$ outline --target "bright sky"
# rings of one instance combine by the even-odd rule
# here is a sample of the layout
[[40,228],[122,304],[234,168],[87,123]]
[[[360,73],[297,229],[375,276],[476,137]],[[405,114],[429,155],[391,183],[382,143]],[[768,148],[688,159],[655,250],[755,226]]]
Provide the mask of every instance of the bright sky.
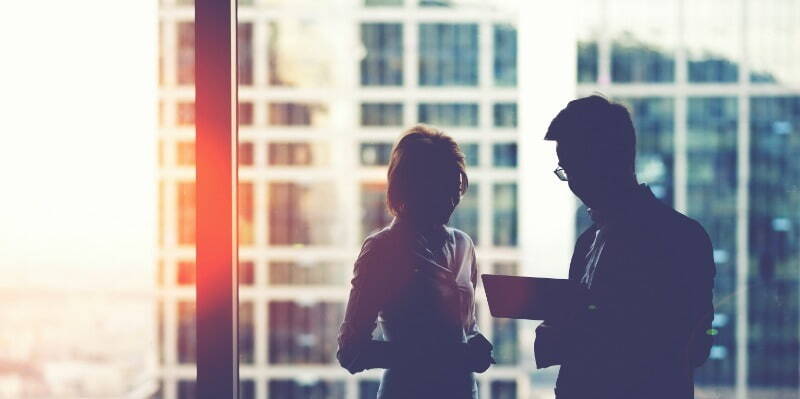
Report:
[[155,251],[156,181],[157,2],[153,0],[35,0],[0,2],[0,49],[4,57],[0,67],[0,179],[3,189],[0,195],[0,288],[8,286],[24,287],[42,284],[67,288],[88,287],[123,288],[146,287],[152,284]]

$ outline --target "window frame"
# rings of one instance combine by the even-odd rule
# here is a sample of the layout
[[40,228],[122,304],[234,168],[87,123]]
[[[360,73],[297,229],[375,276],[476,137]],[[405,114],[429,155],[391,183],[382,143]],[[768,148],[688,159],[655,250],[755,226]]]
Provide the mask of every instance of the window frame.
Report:
[[238,372],[238,285],[237,200],[237,111],[238,95],[236,39],[237,35],[237,0],[195,0],[195,64],[196,148],[196,254],[197,276],[196,288],[197,358],[197,397],[203,399],[238,398],[239,377]]

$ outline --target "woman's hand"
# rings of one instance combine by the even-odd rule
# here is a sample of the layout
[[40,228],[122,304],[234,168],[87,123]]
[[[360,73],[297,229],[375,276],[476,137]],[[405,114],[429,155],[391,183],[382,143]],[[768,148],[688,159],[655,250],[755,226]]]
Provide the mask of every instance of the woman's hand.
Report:
[[466,362],[468,369],[474,372],[481,373],[485,372],[491,365],[496,363],[496,362],[492,355],[493,345],[481,334],[476,334],[470,338],[466,344]]

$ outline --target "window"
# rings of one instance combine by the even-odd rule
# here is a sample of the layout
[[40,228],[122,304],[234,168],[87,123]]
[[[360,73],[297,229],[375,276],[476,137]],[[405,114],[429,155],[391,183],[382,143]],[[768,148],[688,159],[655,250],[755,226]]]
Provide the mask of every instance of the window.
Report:
[[577,44],[577,79],[578,83],[593,83],[597,81],[598,75],[598,45],[596,41],[579,41]]
[[517,143],[499,143],[493,145],[493,166],[497,168],[515,168],[517,165]]
[[191,286],[195,284],[196,280],[196,266],[194,261],[182,261],[177,261],[176,268],[177,268],[176,283],[180,286]]
[[238,23],[237,38],[238,78],[239,85],[249,86],[253,84],[253,23]]
[[470,103],[422,103],[418,105],[418,116],[419,122],[444,127],[478,127],[478,104]]
[[365,237],[371,233],[376,231],[388,225],[392,219],[387,210],[386,203],[386,191],[387,187],[385,183],[362,183],[361,188],[362,232],[361,236]]
[[675,61],[673,55],[656,47],[652,47],[648,44],[630,35],[625,35],[613,41],[611,49],[611,72],[613,81],[621,83],[632,83],[636,82],[655,83],[672,82],[675,78]]
[[330,285],[335,286],[344,284],[347,280],[348,268],[344,263],[340,262],[314,261],[303,260],[305,261],[273,261],[268,264],[268,277],[269,285],[282,286],[319,286]]
[[344,307],[342,303],[329,302],[300,303],[292,301],[270,301],[268,308],[268,333],[269,349],[268,358],[269,364],[327,364],[335,362],[335,349],[337,345],[338,329],[344,314]]
[[468,234],[477,246],[479,238],[478,232],[479,222],[479,183],[471,182],[466,193],[462,197],[460,202],[456,208],[450,219],[450,225],[463,231]]
[[238,161],[239,166],[254,166],[254,150],[252,142],[239,142],[238,149],[238,155],[237,153]]
[[459,143],[459,146],[464,154],[466,166],[470,167],[474,167],[478,166],[480,162],[479,151],[479,144],[475,143]]
[[673,175],[674,143],[674,102],[672,98],[649,97],[645,98],[636,98],[620,99],[620,101],[628,105],[631,112],[637,137],[636,171],[640,182],[648,184],[656,197],[668,204],[672,204],[674,189]]
[[403,0],[364,0],[364,4],[366,7],[379,6],[399,6],[403,5]]
[[195,146],[193,141],[178,141],[176,144],[176,162],[177,166],[194,166],[195,162]]
[[272,166],[320,166],[328,163],[328,150],[327,143],[321,142],[314,143],[310,142],[274,142],[268,144],[268,164]]
[[764,84],[779,84],[797,87],[800,82],[800,53],[797,49],[797,37],[800,27],[796,22],[800,4],[796,1],[764,0],[757,3],[745,3],[744,7],[748,20],[745,36],[750,74],[750,82]]
[[195,111],[193,102],[179,102],[177,105],[177,113],[176,122],[178,126],[190,126],[194,125],[195,119]]
[[748,286],[759,288],[749,290],[748,332],[750,343],[748,354],[749,383],[757,386],[786,387],[797,390],[800,372],[797,341],[800,323],[798,301],[786,300],[786,298],[798,299],[798,278],[800,258],[800,200],[797,189],[789,183],[800,181],[800,114],[800,96],[755,96],[750,99],[751,116],[749,208],[749,254],[750,270]]
[[403,126],[403,103],[361,103],[361,126]]
[[239,392],[239,399],[256,399],[256,392],[255,381],[246,379],[240,377]]
[[308,383],[299,383],[298,381],[285,379],[274,379],[269,381],[268,394],[270,398],[315,398],[338,399],[345,399],[345,384],[341,381],[335,381],[319,380]]
[[517,128],[517,103],[513,102],[507,103],[495,103],[493,107],[494,127],[510,128]]
[[195,242],[195,233],[196,229],[195,218],[195,186],[193,182],[179,182],[177,188],[178,192],[177,211],[177,220],[178,232],[177,236],[179,245],[193,245]]
[[365,166],[383,166],[388,165],[391,157],[392,147],[392,143],[360,143],[360,163]]
[[517,385],[515,381],[504,381],[492,381],[490,386],[491,394],[491,398],[496,399],[512,399],[517,398]]
[[738,81],[741,40],[739,41],[741,5],[720,3],[716,0],[698,0],[685,4],[686,20],[686,36],[691,38],[686,44],[687,69],[689,82],[706,83],[726,83]]
[[253,182],[241,181],[238,184],[238,191],[237,195],[238,205],[238,238],[240,246],[250,246],[255,244],[254,233],[254,210],[253,187]]
[[379,381],[369,380],[363,380],[359,382],[359,399],[372,399],[377,397],[379,388]]
[[[736,277],[737,185],[738,102],[736,98],[716,97],[695,97],[688,100],[687,147],[688,169],[688,215],[701,223],[709,235],[713,244],[717,271],[714,288],[716,297],[721,298],[736,296]],[[696,383],[706,385],[731,385],[735,383],[736,356],[736,328],[737,320],[735,303],[728,301],[716,301],[714,328],[719,332],[714,338],[714,354],[695,374]]]
[[177,303],[178,310],[177,337],[177,351],[179,363],[194,363],[196,360],[196,329],[195,306],[194,302],[186,301],[181,301]]
[[602,12],[611,41],[610,46],[610,69],[612,83],[666,83],[675,81],[675,51],[678,36],[675,22],[679,16],[678,2],[643,2],[632,0],[616,0],[607,4],[607,9]]
[[517,82],[517,33],[516,27],[509,25],[494,25],[494,75],[495,85],[500,86],[516,86]]
[[179,22],[177,25],[178,38],[177,39],[177,61],[176,65],[177,75],[177,83],[180,85],[189,85],[194,84],[194,74],[195,70],[194,66],[195,58],[194,44],[195,34],[194,22]]
[[239,263],[238,278],[240,286],[251,286],[255,284],[255,265],[253,261],[240,261]]
[[238,107],[238,122],[239,126],[253,126],[253,102],[248,102],[240,101]]
[[361,27],[361,38],[366,54],[361,60],[360,66],[361,70],[361,86],[394,86],[403,84],[403,25],[398,23],[363,23]]
[[[332,83],[332,67],[337,64],[336,57],[341,57],[337,52],[336,40],[341,40],[341,35],[335,30],[335,26],[321,21],[293,16],[269,21],[267,25],[268,29],[267,59],[268,63],[269,85],[274,86],[300,88],[312,88],[329,87]],[[319,6],[318,2],[308,2],[315,6]],[[302,3],[296,0],[289,3]]]
[[493,217],[494,219],[493,224],[494,228],[493,243],[496,246],[517,246],[517,187],[516,183],[496,183],[493,188]]
[[269,124],[275,126],[320,126],[326,124],[327,114],[327,108],[319,104],[293,103],[271,103],[269,106]]
[[424,86],[476,86],[478,82],[478,24],[462,24],[424,23],[419,25],[419,85]]
[[[269,232],[269,245],[328,245],[338,242],[337,236],[335,215],[327,210],[337,208],[335,189],[333,183],[312,183],[308,184],[284,182],[274,182],[269,184],[269,210],[268,214]],[[318,204],[327,204],[323,208]]]
[[255,342],[254,309],[253,302],[240,300],[238,315],[239,321],[238,342],[239,361],[243,364],[253,364],[255,359],[254,340]]

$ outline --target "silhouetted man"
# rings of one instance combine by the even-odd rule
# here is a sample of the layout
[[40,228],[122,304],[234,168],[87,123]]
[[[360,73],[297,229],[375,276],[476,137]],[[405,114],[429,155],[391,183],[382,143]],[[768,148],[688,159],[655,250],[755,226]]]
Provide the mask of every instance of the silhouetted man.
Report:
[[551,122],[545,140],[556,140],[559,167],[555,172],[587,206],[594,224],[578,237],[570,265],[569,278],[582,286],[585,297],[578,308],[555,320],[547,320],[536,329],[535,354],[538,369],[561,364],[556,387],[557,399],[588,398],[659,398],[680,399],[693,397],[693,369],[703,363],[708,356],[714,331],[710,328],[713,315],[712,293],[715,270],[710,239],[701,225],[659,201],[647,186],[638,184],[635,174],[635,131],[627,108],[599,96],[591,96],[570,102]]

